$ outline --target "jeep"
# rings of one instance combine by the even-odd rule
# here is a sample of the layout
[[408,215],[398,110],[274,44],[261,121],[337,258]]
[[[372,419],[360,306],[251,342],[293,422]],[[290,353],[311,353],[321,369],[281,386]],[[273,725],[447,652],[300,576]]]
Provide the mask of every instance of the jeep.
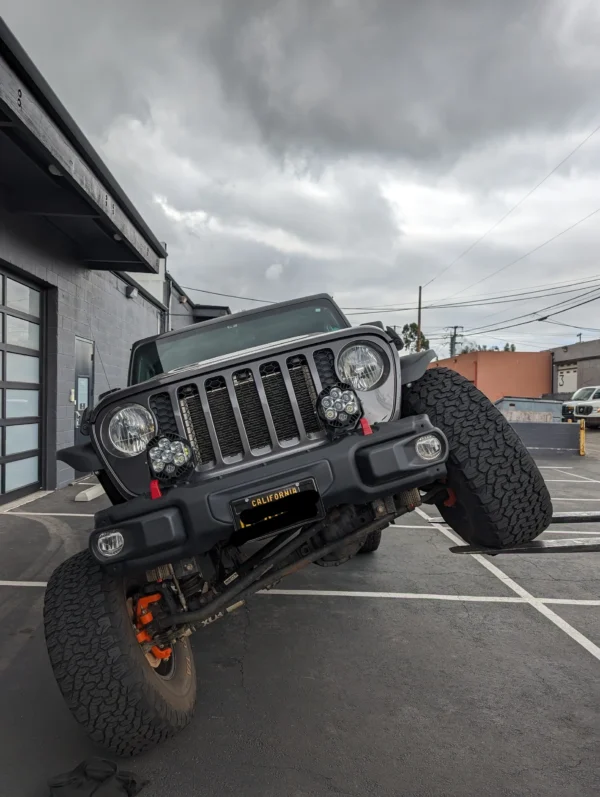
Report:
[[433,350],[402,355],[399,335],[379,322],[353,328],[330,296],[317,295],[235,314],[145,339],[132,345],[128,387],[104,394],[81,422],[90,442],[59,451],[59,459],[81,472],[95,472],[112,505],[96,513],[87,549],[63,562],[50,577],[45,597],[45,638],[54,675],[69,708],[94,741],[123,756],[138,754],[186,727],[192,717],[196,700],[196,675],[189,635],[233,613],[255,592],[268,589],[310,563],[329,568],[378,549],[382,533],[397,518],[424,504],[434,505],[448,525],[468,543],[499,549],[530,541],[547,528],[553,515],[550,498],[540,472],[515,431],[489,400],[461,375],[433,364]]

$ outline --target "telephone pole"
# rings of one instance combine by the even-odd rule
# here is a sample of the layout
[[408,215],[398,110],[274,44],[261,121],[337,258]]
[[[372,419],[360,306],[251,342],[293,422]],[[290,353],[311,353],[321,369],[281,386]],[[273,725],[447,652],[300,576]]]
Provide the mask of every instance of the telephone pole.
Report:
[[418,307],[417,330],[417,335],[416,350],[418,353],[421,349],[421,325],[422,303],[422,286],[419,286],[418,295]]
[[462,330],[465,328],[462,326],[455,326],[451,328],[453,329],[452,333],[450,337],[450,357],[454,357],[456,354],[456,346],[457,342],[458,334],[457,330]]
[[582,339],[582,333],[578,333],[577,336],[579,340],[579,343],[581,343]]

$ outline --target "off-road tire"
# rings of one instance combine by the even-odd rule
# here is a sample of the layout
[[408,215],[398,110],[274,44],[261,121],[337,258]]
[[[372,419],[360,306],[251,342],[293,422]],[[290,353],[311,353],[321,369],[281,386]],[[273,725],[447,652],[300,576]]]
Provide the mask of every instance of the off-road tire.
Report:
[[466,379],[455,372],[443,367],[427,370],[423,377],[404,388],[402,403],[404,415],[427,414],[434,425],[444,432],[449,442],[450,452],[447,467],[447,484],[456,498],[454,506],[437,504],[441,515],[454,531],[469,543],[499,548],[527,542],[541,534],[551,522],[552,512],[551,498],[538,468],[516,432],[492,403]]
[[382,536],[382,532],[380,529],[379,531],[371,532],[361,547],[358,553],[361,554],[373,553],[380,547]]
[[92,740],[121,756],[136,755],[160,743],[186,727],[193,715],[196,699],[196,679],[194,662],[188,639],[176,643],[173,654],[173,670],[170,679],[160,677],[149,664],[136,638],[127,609],[124,580],[104,571],[87,550],[65,561],[52,574],[45,593],[44,618],[46,643],[54,675],[65,700],[75,719],[86,729]]

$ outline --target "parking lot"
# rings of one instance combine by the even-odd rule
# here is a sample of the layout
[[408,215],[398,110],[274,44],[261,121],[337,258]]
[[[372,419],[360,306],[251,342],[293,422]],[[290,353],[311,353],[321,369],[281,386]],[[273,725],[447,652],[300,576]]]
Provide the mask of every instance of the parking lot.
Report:
[[[379,551],[334,569],[310,567],[267,594],[259,595],[235,615],[198,633],[194,639],[199,682],[199,705],[194,723],[182,734],[155,751],[124,765],[150,779],[143,797],[241,794],[247,797],[293,795],[435,795],[473,797],[488,795],[597,795],[599,781],[597,752],[600,741],[600,554],[553,556],[454,556],[447,551],[456,540],[431,507],[401,518],[390,528]],[[41,615],[44,582],[58,562],[83,546],[92,515],[105,501],[74,503],[77,486],[7,509],[0,516],[0,704],[3,709],[0,743],[1,793],[13,797],[45,795],[45,780],[100,752],[90,744],[65,707],[53,679],[44,646]],[[600,433],[588,435],[588,457],[540,462],[558,512],[600,510]],[[600,535],[600,525],[553,527],[543,535],[551,539]]]

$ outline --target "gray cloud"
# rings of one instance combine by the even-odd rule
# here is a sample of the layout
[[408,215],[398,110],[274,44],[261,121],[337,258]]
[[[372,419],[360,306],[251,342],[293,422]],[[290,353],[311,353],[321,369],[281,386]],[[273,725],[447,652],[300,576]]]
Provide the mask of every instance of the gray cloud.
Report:
[[[274,299],[327,290],[346,306],[413,303],[420,283],[428,281],[497,220],[597,124],[600,12],[591,0],[556,1],[378,0],[213,0],[205,3],[107,0],[101,6],[66,0],[27,2],[4,0],[2,14],[158,235],[169,244],[170,268],[180,282],[213,290]],[[595,208],[600,157],[600,133],[489,237],[428,288],[425,297],[445,298],[511,261]],[[595,273],[598,222],[594,220],[470,292],[493,293]],[[449,324],[480,325],[494,312],[498,321],[543,305],[534,301],[511,307],[426,311],[426,328],[438,330]],[[513,336],[546,343],[561,330],[545,327],[536,338],[527,327]],[[564,318],[594,326],[594,305]],[[385,316],[393,324],[413,319],[413,313]]]

